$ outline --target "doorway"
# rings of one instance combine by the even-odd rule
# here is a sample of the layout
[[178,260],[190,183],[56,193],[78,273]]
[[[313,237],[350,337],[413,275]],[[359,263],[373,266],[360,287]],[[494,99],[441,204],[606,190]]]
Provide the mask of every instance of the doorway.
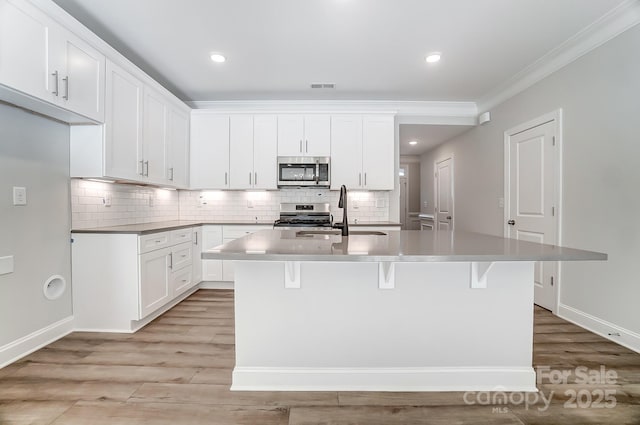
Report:
[[454,161],[453,156],[441,159],[435,162],[434,167],[435,203],[434,210],[435,214],[434,219],[435,221],[434,230],[438,231],[443,230],[454,230],[454,172],[453,174]]
[[[561,110],[552,113],[523,124],[505,132],[505,222],[504,233],[505,237],[540,243],[560,245],[560,237],[561,161]],[[559,266],[557,262],[536,262],[534,282],[534,303],[553,312],[557,311],[558,297],[558,271]]]

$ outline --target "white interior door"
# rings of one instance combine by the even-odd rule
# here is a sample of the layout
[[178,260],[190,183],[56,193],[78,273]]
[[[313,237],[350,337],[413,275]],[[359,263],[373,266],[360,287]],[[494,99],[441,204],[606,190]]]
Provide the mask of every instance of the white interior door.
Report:
[[453,220],[454,214],[454,190],[453,167],[453,158],[449,157],[435,163],[435,230],[453,230],[454,224]]
[[[508,213],[506,231],[507,237],[540,243],[557,244],[557,217],[555,210],[557,172],[556,167],[555,139],[558,125],[557,121],[553,120],[532,128],[508,136]],[[557,266],[557,262],[537,262],[535,266],[535,303],[552,311],[556,310],[556,286],[554,282]]]

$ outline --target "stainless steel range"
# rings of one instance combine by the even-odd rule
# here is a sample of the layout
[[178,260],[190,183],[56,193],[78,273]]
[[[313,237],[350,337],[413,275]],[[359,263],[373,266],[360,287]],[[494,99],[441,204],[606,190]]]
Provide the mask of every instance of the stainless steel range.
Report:
[[274,222],[274,228],[282,229],[311,228],[331,228],[332,224],[332,217],[330,211],[330,205],[327,203],[280,203],[280,218]]

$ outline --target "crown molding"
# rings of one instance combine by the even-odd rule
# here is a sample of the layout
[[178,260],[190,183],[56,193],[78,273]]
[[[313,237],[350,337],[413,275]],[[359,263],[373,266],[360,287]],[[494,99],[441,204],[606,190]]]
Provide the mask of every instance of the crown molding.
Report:
[[478,113],[487,111],[528,88],[553,73],[636,25],[640,22],[640,0],[626,0],[545,55],[504,83],[492,90],[478,101]]
[[390,113],[403,116],[415,116],[441,118],[457,117],[462,118],[475,118],[477,114],[477,105],[473,102],[418,101],[354,100],[264,100],[246,101],[202,101],[186,102],[194,109],[194,113],[213,111],[221,113],[256,113],[317,112],[344,113]]

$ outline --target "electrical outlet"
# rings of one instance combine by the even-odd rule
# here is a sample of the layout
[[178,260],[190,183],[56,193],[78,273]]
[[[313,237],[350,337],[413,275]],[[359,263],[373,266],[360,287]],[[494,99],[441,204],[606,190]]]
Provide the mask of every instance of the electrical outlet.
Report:
[[254,205],[253,200],[247,200],[247,208],[254,208]]
[[105,192],[103,199],[103,203],[105,207],[110,207],[112,204],[112,197],[111,193],[107,192]]
[[423,208],[427,209],[426,208],[428,207],[428,203],[429,202],[425,201],[423,203]]

